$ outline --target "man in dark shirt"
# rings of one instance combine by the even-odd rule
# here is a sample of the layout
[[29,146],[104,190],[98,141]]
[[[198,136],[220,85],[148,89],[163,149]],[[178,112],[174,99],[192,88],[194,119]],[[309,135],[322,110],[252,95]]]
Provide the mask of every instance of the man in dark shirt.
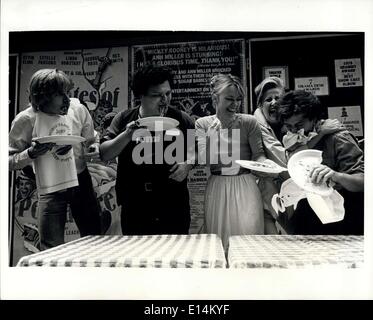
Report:
[[[118,113],[113,120],[104,137],[100,147],[100,153],[103,160],[109,160],[118,156],[118,167],[116,188],[118,204],[122,206],[121,219],[122,233],[127,235],[144,234],[188,234],[190,222],[189,192],[187,186],[187,176],[193,165],[187,161],[188,150],[194,149],[194,142],[187,146],[187,129],[194,129],[193,120],[184,112],[178,110],[170,105],[173,80],[171,70],[160,66],[147,65],[139,70],[133,78],[132,89],[135,96],[141,100],[141,106]],[[178,130],[173,130],[173,134],[166,130],[160,131],[149,131],[138,126],[140,118],[162,116],[175,119],[179,122]],[[162,150],[163,155],[177,138],[180,146],[182,140],[182,150],[178,149],[176,157],[182,161],[166,161],[165,156],[160,162],[156,151]],[[143,162],[139,161],[139,149],[143,150]]]

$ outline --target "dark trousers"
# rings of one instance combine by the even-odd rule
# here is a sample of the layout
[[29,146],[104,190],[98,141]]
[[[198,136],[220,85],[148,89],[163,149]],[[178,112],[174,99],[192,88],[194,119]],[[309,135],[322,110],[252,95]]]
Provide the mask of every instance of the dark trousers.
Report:
[[186,185],[179,185],[172,182],[161,185],[145,185],[147,186],[138,185],[131,190],[127,190],[126,195],[127,201],[123,201],[121,215],[121,227],[123,235],[140,235],[163,234],[188,234],[190,225],[190,216],[189,193]]

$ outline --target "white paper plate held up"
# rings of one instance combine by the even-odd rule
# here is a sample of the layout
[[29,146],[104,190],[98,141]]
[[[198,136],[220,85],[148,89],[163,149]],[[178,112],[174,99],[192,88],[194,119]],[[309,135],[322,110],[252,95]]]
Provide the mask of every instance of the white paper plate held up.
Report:
[[52,136],[48,136],[35,138],[33,140],[38,142],[41,143],[54,143],[57,145],[74,145],[85,141],[86,140],[84,137],[73,135],[50,135]]
[[298,186],[308,192],[317,194],[323,196],[328,196],[333,192],[333,188],[324,183],[320,184],[316,184],[311,181],[309,176],[310,172],[314,166],[321,164],[322,160],[322,151],[316,150],[306,150],[300,151],[295,154],[289,159],[288,164],[288,171],[290,176]]
[[166,117],[145,117],[147,118],[142,118],[138,120],[137,121],[137,125],[142,127],[146,127],[149,131],[163,131],[172,129],[176,128],[179,124],[180,123],[176,120],[172,118]]
[[285,171],[287,171],[287,168],[284,168],[278,165],[274,162],[272,161],[264,162],[260,162],[248,160],[236,160],[235,162],[240,165],[240,166],[251,170],[269,173],[279,173]]

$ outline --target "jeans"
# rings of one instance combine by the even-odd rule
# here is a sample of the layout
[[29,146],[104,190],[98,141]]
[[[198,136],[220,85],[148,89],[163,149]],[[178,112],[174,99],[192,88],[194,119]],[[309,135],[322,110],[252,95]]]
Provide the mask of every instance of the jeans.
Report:
[[97,235],[101,234],[100,214],[100,207],[93,189],[91,178],[87,168],[82,173],[78,174],[79,186],[67,189],[68,190],[43,195],[39,195],[38,207],[39,227],[40,240],[41,250],[43,250],[57,246],[64,243],[65,226],[67,215],[67,207],[69,204],[72,215],[82,237],[88,235]]

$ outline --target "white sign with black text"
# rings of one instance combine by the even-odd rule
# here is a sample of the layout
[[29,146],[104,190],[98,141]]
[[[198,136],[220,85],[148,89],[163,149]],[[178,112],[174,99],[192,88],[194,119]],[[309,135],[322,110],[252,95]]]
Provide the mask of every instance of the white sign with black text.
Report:
[[267,67],[263,67],[263,79],[268,77],[272,77],[274,76],[279,78],[283,80],[284,83],[286,88],[290,87],[289,86],[288,79],[288,67],[286,66],[269,66]]
[[318,96],[329,95],[328,77],[309,77],[307,78],[295,78],[295,90],[304,90],[313,93],[313,94]]
[[354,59],[343,59],[335,60],[336,85],[336,87],[355,87],[363,85],[362,78],[361,61],[359,57]]
[[358,137],[363,137],[363,127],[360,106],[342,106],[340,107],[328,107],[328,117],[331,119],[338,119],[347,129],[351,133]]

